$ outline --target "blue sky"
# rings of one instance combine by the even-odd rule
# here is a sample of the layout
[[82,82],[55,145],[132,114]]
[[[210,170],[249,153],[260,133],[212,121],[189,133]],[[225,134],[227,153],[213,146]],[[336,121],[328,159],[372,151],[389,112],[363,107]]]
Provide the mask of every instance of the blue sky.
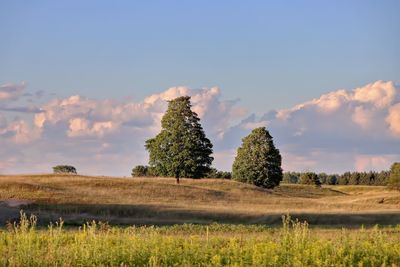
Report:
[[129,175],[132,165],[147,163],[147,155],[142,143],[159,132],[159,121],[166,107],[166,100],[185,94],[192,96],[194,108],[199,114],[207,134],[215,145],[215,166],[228,171],[241,140],[254,127],[265,126],[269,129],[282,153],[284,170],[340,172],[351,170],[386,170],[393,161],[400,160],[400,1],[380,0],[302,1],[0,1],[0,8],[0,163],[0,172],[46,172],[55,164],[73,164],[82,172],[90,174]]
[[184,85],[196,88],[219,86],[226,98],[239,98],[245,106],[256,112],[263,112],[267,109],[284,108],[334,89],[356,87],[379,79],[400,82],[400,1],[376,1],[197,1],[1,1],[0,34],[2,40],[0,44],[0,83],[26,81],[32,89],[49,91],[60,96],[66,96],[77,93],[90,96],[115,98],[131,96],[137,99],[173,86]]

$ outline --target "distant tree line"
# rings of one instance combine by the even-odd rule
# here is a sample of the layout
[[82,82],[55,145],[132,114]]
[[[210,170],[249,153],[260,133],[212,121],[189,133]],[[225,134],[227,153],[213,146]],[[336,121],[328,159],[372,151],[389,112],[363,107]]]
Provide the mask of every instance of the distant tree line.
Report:
[[[332,174],[308,172],[284,172],[282,182],[288,184],[305,184],[318,186],[323,185],[379,185],[384,186],[389,184],[391,171],[382,171],[378,172],[372,171],[369,172],[346,172],[342,174]],[[132,177],[150,177],[159,176],[152,172],[150,166],[137,165],[132,171]],[[209,172],[205,174],[205,178],[228,179],[232,179],[232,173],[228,171],[220,171],[215,168],[211,168]]]
[[[368,172],[347,172],[340,174],[313,173],[318,179],[321,184],[328,185],[386,185],[389,183],[390,171],[381,171],[379,172],[372,171]],[[284,172],[282,182],[292,184],[307,184],[301,178],[304,173],[300,172]]]

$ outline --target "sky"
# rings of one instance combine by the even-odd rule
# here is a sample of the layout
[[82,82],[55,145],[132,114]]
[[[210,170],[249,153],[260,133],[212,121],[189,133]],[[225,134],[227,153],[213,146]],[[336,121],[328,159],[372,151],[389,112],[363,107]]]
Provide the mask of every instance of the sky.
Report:
[[73,164],[81,173],[107,175],[128,175],[134,165],[147,163],[148,156],[143,145],[145,140],[156,135],[160,128],[159,121],[166,108],[166,100],[182,95],[192,95],[193,108],[199,115],[207,135],[214,144],[215,167],[229,171],[240,141],[255,127],[267,126],[283,156],[283,170],[339,172],[350,170],[366,171],[388,169],[392,162],[400,160],[400,1],[247,1],[7,1],[0,2],[0,156],[0,173],[20,173],[49,172],[54,164]]

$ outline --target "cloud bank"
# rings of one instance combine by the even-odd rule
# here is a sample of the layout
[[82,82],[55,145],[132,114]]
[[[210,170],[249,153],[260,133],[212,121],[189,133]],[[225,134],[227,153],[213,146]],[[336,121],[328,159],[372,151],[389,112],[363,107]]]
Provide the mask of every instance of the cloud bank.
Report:
[[160,129],[160,120],[167,107],[167,101],[182,95],[192,96],[193,109],[200,117],[206,133],[214,144],[215,165],[219,168],[229,170],[241,139],[255,127],[266,126],[274,137],[275,141],[283,156],[284,170],[308,170],[334,172],[353,170],[387,169],[393,161],[400,160],[400,90],[393,82],[377,81],[353,90],[337,90],[287,109],[269,111],[262,115],[249,114],[240,104],[239,100],[223,100],[219,88],[192,89],[184,86],[170,88],[160,93],[151,95],[140,101],[119,101],[108,99],[99,100],[77,95],[61,99],[52,99],[42,104],[32,104],[15,108],[12,104],[24,95],[33,95],[28,92],[24,83],[18,85],[8,84],[0,87],[0,144],[3,148],[0,153],[0,172],[12,173],[31,172],[48,172],[54,164],[72,164],[81,172],[91,174],[116,175],[128,175],[133,165],[146,163],[148,157],[144,147],[144,140],[154,136]]
[[[387,169],[394,160],[400,160],[400,133],[399,128],[400,122],[399,118],[400,112],[400,91],[392,82],[378,81],[352,90],[338,90],[322,95],[318,98],[296,105],[291,108],[268,112],[259,118],[253,115],[249,117],[226,134],[236,137],[245,134],[247,126],[252,123],[266,123],[284,155],[284,168],[288,170],[309,170],[339,172],[346,170],[356,170]],[[237,133],[241,128],[243,133]]]

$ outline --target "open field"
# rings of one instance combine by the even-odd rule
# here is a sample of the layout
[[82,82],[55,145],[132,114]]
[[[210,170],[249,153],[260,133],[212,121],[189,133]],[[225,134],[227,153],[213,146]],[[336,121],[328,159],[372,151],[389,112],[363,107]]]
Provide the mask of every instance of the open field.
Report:
[[282,215],[289,214],[293,217],[308,221],[312,225],[343,226],[352,226],[382,224],[400,224],[400,193],[376,186],[324,186],[320,188],[298,185],[283,185],[273,190],[263,189],[229,180],[211,179],[194,180],[190,179],[182,179],[180,185],[175,184],[175,180],[168,178],[121,178],[55,175],[28,175],[24,176],[0,176],[0,221],[3,225],[6,221],[18,218],[20,209],[38,216],[39,223],[47,225],[48,221],[55,221],[62,217],[66,224],[79,225],[89,220],[106,221],[111,224],[130,225],[134,224],[139,225],[147,224],[166,225],[181,223],[213,223],[280,224]]

